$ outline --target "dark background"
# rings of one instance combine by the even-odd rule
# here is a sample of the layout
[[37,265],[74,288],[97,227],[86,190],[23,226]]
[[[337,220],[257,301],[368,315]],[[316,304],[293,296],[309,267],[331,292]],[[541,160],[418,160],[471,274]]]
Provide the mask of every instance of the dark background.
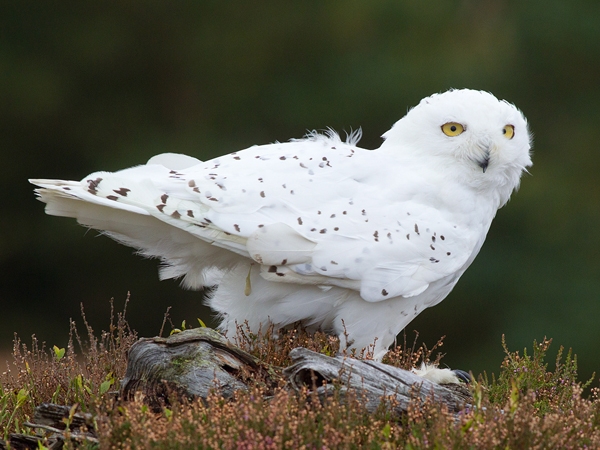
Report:
[[143,337],[158,334],[165,309],[170,305],[175,322],[211,319],[198,293],[182,291],[174,281],[157,282],[157,262],[134,257],[131,250],[76,225],[74,220],[45,216],[42,203],[36,202],[28,178],[80,179],[95,170],[114,170],[142,163],[158,152],[181,152],[205,159],[250,146],[301,137],[307,130],[331,127],[341,132],[363,127],[362,147],[377,148],[382,134],[423,97],[453,87],[483,89],[516,104],[528,118],[535,136],[533,169],[523,178],[521,190],[497,216],[480,255],[445,302],[421,314],[408,328],[410,338],[415,328],[430,345],[445,334],[445,364],[467,370],[497,372],[502,358],[501,337],[504,333],[511,349],[521,349],[546,336],[577,353],[583,377],[598,369],[600,302],[600,186],[598,175],[600,160],[600,1],[380,1],[224,2],[200,1],[1,2],[0,9],[0,179],[2,196],[0,226],[0,348],[10,348],[14,331],[27,341],[32,333],[52,346],[66,344],[69,317],[78,318],[80,301],[85,305],[88,319],[97,331],[108,326],[110,297],[121,307],[128,291],[132,294],[127,317]]

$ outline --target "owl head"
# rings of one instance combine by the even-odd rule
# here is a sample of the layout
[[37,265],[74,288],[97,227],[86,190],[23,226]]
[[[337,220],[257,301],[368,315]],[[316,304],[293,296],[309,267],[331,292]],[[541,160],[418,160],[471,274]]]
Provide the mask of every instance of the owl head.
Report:
[[525,117],[515,106],[487,92],[467,89],[459,89],[433,95],[425,98],[383,135],[385,141],[382,147],[398,153],[401,157],[422,162],[435,170],[444,171],[462,179],[475,189],[502,191],[502,204],[506,202],[512,191],[517,188],[522,172],[532,164],[530,154],[532,138]]

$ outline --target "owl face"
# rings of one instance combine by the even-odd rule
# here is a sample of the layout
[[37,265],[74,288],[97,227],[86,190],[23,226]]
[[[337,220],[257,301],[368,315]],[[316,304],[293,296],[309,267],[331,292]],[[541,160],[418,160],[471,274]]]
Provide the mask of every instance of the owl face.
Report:
[[452,166],[474,183],[481,184],[503,184],[503,179],[508,178],[517,183],[522,171],[531,164],[530,154],[531,138],[525,118],[515,106],[505,101],[501,101],[488,92],[469,90],[452,90],[425,98],[402,119],[384,136],[387,144],[398,144],[399,151],[410,152],[414,158],[424,157],[431,161],[436,161],[440,169]]

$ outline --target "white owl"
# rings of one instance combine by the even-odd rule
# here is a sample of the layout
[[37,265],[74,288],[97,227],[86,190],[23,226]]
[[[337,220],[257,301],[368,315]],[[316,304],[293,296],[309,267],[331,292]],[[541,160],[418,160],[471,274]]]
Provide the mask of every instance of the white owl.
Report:
[[530,136],[525,118],[516,107],[485,92],[463,89],[428,96],[383,135],[384,141],[376,151],[357,148],[358,132],[344,142],[333,131],[324,135],[312,133],[303,139],[253,147],[204,162],[179,154],[164,154],[151,158],[147,164],[112,173],[96,172],[79,181],[31,180],[49,215],[74,217],[83,225],[100,230],[121,243],[136,248],[142,255],[161,258],[160,279],[183,277],[183,286],[193,289],[219,284],[208,304],[221,316],[221,330],[233,333],[237,325],[246,321],[253,331],[272,323],[278,327],[298,322],[339,335],[343,347],[360,349],[374,345],[374,359],[381,359],[399,332],[424,309],[442,302],[477,255],[497,210],[508,201],[526,167],[530,166]]

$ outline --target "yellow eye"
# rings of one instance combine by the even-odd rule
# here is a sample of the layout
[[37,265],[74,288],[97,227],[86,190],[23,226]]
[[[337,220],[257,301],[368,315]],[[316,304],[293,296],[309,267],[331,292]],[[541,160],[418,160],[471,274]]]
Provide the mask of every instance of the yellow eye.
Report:
[[510,139],[512,139],[513,138],[515,133],[514,126],[512,125],[505,125],[502,131],[505,138]]
[[452,122],[448,122],[450,123],[443,124],[441,128],[444,134],[451,137],[457,136],[459,135],[465,131],[465,127],[462,125],[458,123]]

